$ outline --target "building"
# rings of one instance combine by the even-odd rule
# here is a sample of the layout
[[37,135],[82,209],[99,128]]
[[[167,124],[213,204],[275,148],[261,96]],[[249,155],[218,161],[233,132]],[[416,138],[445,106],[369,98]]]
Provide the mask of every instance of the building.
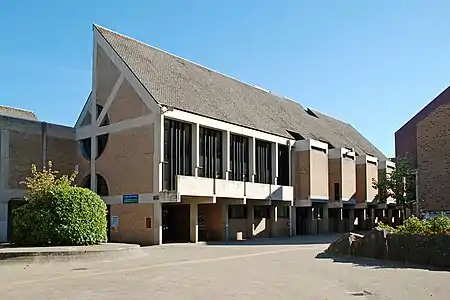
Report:
[[447,88],[425,107],[412,118],[395,133],[395,145],[397,158],[405,157],[409,158],[413,166],[418,172],[418,186],[420,209],[427,211],[445,211],[450,210],[450,88]]
[[[109,206],[110,241],[139,243],[145,245],[159,244],[163,242],[188,242],[245,239],[259,237],[270,237],[352,230],[355,224],[362,229],[375,222],[378,209],[383,216],[396,213],[391,206],[374,203],[373,198],[376,193],[372,186],[372,180],[377,179],[380,162],[387,161],[386,157],[351,125],[313,110],[302,107],[299,103],[229,77],[133,39],[95,25],[93,29],[94,37],[93,79],[92,91],[73,129],[31,121],[41,129],[36,136],[50,135],[50,129],[64,131],[65,135],[60,137],[68,147],[68,159],[64,158],[64,168],[77,168],[79,173],[78,184],[94,189]],[[13,205],[9,194],[2,198],[3,210]],[[48,142],[40,142],[44,152],[60,146],[52,145]],[[12,166],[10,145],[9,150],[9,172],[5,177],[12,177]],[[60,158],[40,155],[38,161]],[[2,164],[4,151],[2,139]],[[27,160],[26,168],[32,160]]]

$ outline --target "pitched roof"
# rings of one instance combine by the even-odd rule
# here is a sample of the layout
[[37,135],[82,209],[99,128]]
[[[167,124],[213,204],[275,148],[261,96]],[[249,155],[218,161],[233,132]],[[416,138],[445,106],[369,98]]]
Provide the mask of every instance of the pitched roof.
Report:
[[31,111],[15,108],[4,106],[0,106],[0,116],[11,117],[29,120],[35,121],[39,120],[38,119],[35,114]]
[[[156,101],[160,104],[234,124],[251,128],[285,137],[292,138],[290,131],[300,134],[303,138],[311,138],[327,142],[338,148],[342,143],[335,134],[326,120],[312,116],[298,103],[286,98],[278,96],[262,89],[245,83],[138,41],[99,26],[94,26],[117,54],[131,70]],[[354,141],[349,139],[345,146],[356,148]],[[370,152],[381,152],[370,149]]]
[[[317,111],[313,111],[316,116],[324,122],[328,123],[329,128],[333,131],[335,137],[337,137],[338,143],[343,144],[338,147],[352,147],[359,155],[368,154],[377,157],[382,160],[387,160],[386,156],[376,147],[351,125],[347,123],[324,114]],[[346,144],[347,146],[343,145]]]

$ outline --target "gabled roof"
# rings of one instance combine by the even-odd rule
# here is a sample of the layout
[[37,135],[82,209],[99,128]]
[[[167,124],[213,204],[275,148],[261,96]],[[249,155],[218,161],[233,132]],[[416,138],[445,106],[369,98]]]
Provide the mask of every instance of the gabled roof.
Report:
[[[342,143],[347,147],[355,147],[355,141],[349,139],[348,143],[343,143],[331,128],[328,121],[312,116],[298,103],[286,98],[278,96],[262,89],[245,83],[171,54],[138,41],[95,25],[95,28],[135,75],[156,101],[160,104],[215,119],[289,138],[294,138],[288,131],[294,132],[305,138],[311,138],[327,142],[338,148]],[[368,149],[368,152],[378,152],[384,157],[378,150]],[[367,140],[367,144],[371,145]]]
[[22,109],[9,107],[5,106],[0,106],[0,116],[12,117],[17,118],[35,121],[39,120],[38,119],[35,114],[31,111],[26,110]]
[[377,157],[381,160],[387,160],[386,156],[376,147],[351,125],[347,123],[324,114],[317,111],[313,111],[316,116],[323,121],[327,123],[329,127],[333,132],[339,143],[341,143],[340,147],[352,147],[359,155],[368,154]]

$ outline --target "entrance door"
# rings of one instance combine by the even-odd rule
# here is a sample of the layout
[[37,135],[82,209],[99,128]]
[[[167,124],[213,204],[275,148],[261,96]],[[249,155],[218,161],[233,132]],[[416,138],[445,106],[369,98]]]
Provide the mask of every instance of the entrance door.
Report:
[[308,233],[307,230],[307,223],[308,213],[307,208],[299,207],[297,207],[296,210],[296,229],[297,235],[305,235]]
[[190,241],[190,214],[189,205],[183,204],[162,204],[162,239],[163,243],[186,243]]

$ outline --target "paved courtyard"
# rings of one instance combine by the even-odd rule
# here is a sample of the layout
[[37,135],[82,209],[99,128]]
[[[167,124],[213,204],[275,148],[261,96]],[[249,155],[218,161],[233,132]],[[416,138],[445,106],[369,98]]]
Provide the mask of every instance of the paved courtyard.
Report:
[[87,261],[57,262],[49,264],[0,263],[0,299],[16,300],[23,299],[71,299],[75,300],[90,299],[106,300],[125,299],[162,299],[166,300],[207,299],[259,299],[333,300],[348,299],[421,299],[450,299],[450,272],[435,271],[398,265],[388,265],[366,260],[352,261],[340,260],[340,262],[325,258],[316,258],[316,255],[327,247],[327,237],[309,237],[284,240],[261,241],[243,245],[167,245],[142,249],[142,254],[111,261]]

